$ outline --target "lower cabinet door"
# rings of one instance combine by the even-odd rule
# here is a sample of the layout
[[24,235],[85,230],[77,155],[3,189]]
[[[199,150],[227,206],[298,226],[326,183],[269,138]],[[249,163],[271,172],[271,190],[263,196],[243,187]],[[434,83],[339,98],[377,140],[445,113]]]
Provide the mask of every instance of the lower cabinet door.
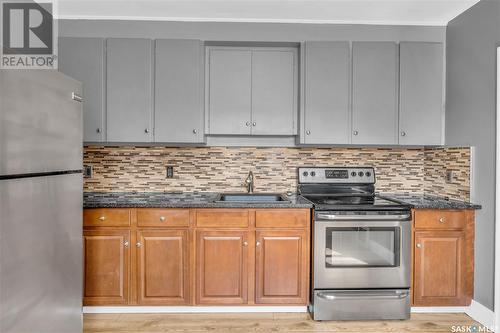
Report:
[[84,305],[115,305],[128,304],[130,264],[130,250],[129,246],[130,234],[129,230],[85,230],[83,234],[84,238]]
[[415,244],[414,255],[415,259],[414,276],[414,306],[424,306],[431,305],[435,306],[458,305],[468,305],[468,297],[465,290],[465,246],[464,241],[465,233],[462,231],[415,231]]
[[187,230],[150,230],[150,231],[137,231],[137,245],[138,299],[139,304],[159,305],[182,304],[189,304],[189,272],[188,235]]
[[258,230],[256,233],[256,304],[307,304],[308,300],[309,272],[309,266],[304,264],[309,262],[309,242],[306,230],[284,230],[276,231]]
[[218,231],[198,230],[196,244],[197,250],[196,266],[197,270],[196,277],[196,304],[247,304],[248,270],[248,230]]

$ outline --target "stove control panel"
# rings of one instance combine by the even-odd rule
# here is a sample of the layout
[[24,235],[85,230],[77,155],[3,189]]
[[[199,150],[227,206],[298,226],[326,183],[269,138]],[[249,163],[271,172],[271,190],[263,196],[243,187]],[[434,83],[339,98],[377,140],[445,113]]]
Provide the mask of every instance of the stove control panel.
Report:
[[320,183],[355,184],[375,184],[375,173],[373,167],[348,167],[344,168],[340,167],[302,167],[298,169],[299,183],[315,183],[322,184]]

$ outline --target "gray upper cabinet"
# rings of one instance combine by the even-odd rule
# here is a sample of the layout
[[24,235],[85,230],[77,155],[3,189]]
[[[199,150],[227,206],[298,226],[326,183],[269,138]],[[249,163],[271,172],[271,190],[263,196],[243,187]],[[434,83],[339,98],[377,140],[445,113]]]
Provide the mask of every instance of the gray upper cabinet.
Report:
[[296,130],[297,107],[296,88],[297,82],[295,68],[296,50],[256,50],[252,52],[252,135],[296,135]]
[[106,140],[105,127],[105,73],[104,58],[105,40],[101,38],[83,38],[63,37],[59,39],[58,53],[59,51],[58,67],[61,72],[83,83],[83,138],[84,142],[102,142]]
[[153,138],[152,115],[152,41],[148,39],[112,38],[107,40],[107,142],[151,142]]
[[353,77],[352,106],[352,144],[398,144],[398,114],[397,99],[398,65],[398,51],[396,43],[390,42],[354,42],[352,47]]
[[206,89],[208,96],[208,134],[217,135],[295,135],[297,131],[297,49],[289,47],[224,47],[214,46],[207,48],[208,57],[207,62],[208,76]]
[[208,48],[209,90],[209,134],[246,135],[251,134],[251,58],[252,54],[250,50],[234,49],[216,49]]
[[408,42],[401,42],[400,47],[400,92],[399,143],[405,145],[443,145],[443,114],[444,110],[443,99],[443,47],[441,43]]
[[203,89],[204,85],[203,78],[203,50],[201,40],[156,40],[155,55],[155,99],[154,122],[155,126],[154,133],[155,142],[186,143],[204,143],[204,108]]
[[301,113],[300,143],[307,144],[347,144],[350,140],[350,119],[349,100],[350,48],[348,42],[306,42],[303,46],[303,107]]

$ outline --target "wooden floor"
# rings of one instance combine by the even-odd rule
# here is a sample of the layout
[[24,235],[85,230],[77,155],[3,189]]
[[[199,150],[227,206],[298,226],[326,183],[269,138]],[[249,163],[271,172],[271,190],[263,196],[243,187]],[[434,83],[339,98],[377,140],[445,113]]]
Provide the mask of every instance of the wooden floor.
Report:
[[109,333],[128,332],[152,333],[167,332],[292,332],[296,333],[303,332],[368,332],[372,333],[379,332],[452,332],[452,325],[479,325],[465,314],[412,314],[411,320],[403,321],[368,321],[346,322],[316,322],[311,320],[307,314],[301,313],[258,313],[252,314],[228,313],[225,314],[84,314],[84,333],[105,332]]

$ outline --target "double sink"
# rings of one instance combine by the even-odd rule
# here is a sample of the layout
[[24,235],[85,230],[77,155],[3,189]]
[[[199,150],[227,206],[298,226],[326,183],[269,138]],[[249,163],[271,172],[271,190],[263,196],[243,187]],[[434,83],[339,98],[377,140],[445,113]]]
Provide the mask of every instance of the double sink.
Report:
[[291,202],[288,198],[281,194],[259,193],[220,193],[214,201],[214,202],[219,203],[278,203],[282,203],[286,204]]

